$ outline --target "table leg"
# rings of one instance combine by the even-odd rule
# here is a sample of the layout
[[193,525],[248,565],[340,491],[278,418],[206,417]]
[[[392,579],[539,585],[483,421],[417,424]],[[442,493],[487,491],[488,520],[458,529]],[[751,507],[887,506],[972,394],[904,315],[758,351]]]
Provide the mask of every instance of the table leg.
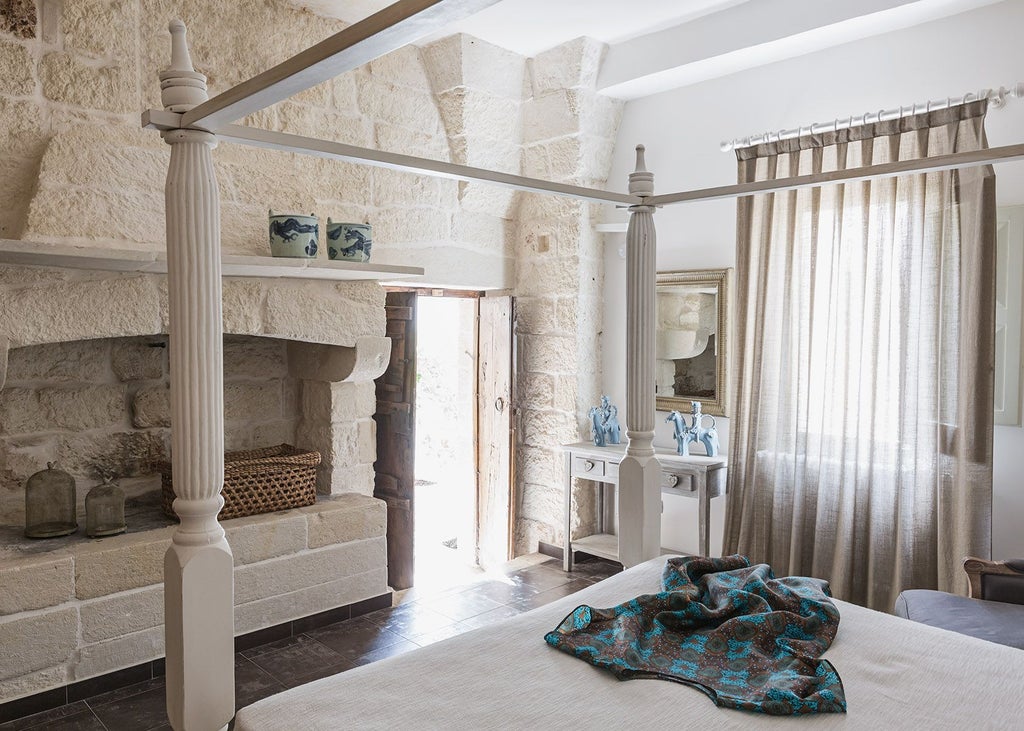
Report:
[[563,553],[563,567],[566,572],[571,572],[573,569],[573,552],[571,542],[572,504],[572,478],[571,473],[572,457],[571,453],[565,453],[565,529]]
[[709,555],[709,535],[710,513],[710,499],[708,494],[707,473],[702,473],[696,478],[698,483],[698,502],[699,514],[698,519],[699,547],[701,555],[705,557]]

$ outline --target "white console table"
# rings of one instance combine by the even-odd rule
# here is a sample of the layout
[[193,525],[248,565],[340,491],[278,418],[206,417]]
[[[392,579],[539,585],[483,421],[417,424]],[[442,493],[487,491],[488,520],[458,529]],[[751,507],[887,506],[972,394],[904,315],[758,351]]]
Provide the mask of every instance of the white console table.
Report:
[[[625,444],[597,447],[588,441],[561,446],[565,453],[565,534],[564,569],[571,572],[573,565],[573,551],[579,551],[617,561],[619,555],[616,500],[606,501],[605,486],[617,487],[619,465],[625,454]],[[698,535],[700,553],[706,556],[709,552],[710,499],[725,493],[727,461],[723,456],[710,457],[697,455],[685,456],[679,455],[673,450],[656,447],[656,456],[661,466],[661,493],[697,498],[699,504]],[[572,487],[573,477],[597,482],[599,491],[598,533],[571,540],[572,508]]]

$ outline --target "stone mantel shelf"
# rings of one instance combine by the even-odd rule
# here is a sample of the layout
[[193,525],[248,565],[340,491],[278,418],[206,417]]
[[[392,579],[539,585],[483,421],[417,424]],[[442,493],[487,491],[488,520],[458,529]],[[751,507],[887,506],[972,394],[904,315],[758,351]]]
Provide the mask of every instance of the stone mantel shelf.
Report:
[[[35,266],[119,272],[137,272],[163,274],[167,272],[167,257],[165,252],[41,243],[32,241],[0,239],[0,264]],[[222,260],[222,272],[224,277],[250,277],[334,280],[399,280],[422,276],[425,270],[421,267],[381,264],[373,264],[315,259],[293,259],[240,255],[223,255]]]

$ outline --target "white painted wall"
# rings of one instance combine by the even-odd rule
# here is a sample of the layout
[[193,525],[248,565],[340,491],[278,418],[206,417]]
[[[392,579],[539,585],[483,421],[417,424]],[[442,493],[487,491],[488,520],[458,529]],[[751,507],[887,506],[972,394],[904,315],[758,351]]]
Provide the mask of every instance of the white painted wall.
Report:
[[[999,85],[1008,86],[1024,78],[1019,32],[1024,26],[1024,1],[1012,0],[978,10],[628,103],[621,123],[609,185],[623,191],[633,164],[633,146],[643,142],[659,193],[735,183],[735,156],[718,151],[721,140],[829,120]],[[673,206],[658,212],[659,270],[719,268],[735,266],[735,203],[725,201]],[[995,557],[1024,556],[1024,428],[996,426],[993,551]],[[625,260],[618,255],[625,235],[607,234],[605,250],[604,389],[617,404],[624,405]],[[695,500],[666,497],[663,521],[663,545],[690,551],[697,550]],[[1010,100],[1004,109],[991,111],[986,125],[991,146],[1024,142],[1024,100]],[[1024,163],[1007,163],[996,166],[999,205],[1024,204]],[[721,545],[725,499],[717,499],[712,507],[712,553]],[[672,446],[671,431],[658,419],[657,445]],[[723,446],[728,444],[728,420],[719,419]],[[623,212],[608,212],[606,220],[623,220]]]

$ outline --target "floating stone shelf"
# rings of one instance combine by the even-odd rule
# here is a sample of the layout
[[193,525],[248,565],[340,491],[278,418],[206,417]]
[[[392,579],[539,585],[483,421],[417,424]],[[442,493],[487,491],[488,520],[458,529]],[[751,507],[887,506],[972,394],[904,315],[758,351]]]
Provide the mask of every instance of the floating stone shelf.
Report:
[[[0,239],[0,264],[124,272],[133,272],[162,274],[167,272],[167,257],[165,252],[41,243],[29,241]],[[368,280],[400,280],[424,275],[424,269],[420,267],[336,261],[325,259],[293,259],[238,255],[223,255],[222,260],[222,274],[226,277],[258,277],[316,279],[341,281]]]

